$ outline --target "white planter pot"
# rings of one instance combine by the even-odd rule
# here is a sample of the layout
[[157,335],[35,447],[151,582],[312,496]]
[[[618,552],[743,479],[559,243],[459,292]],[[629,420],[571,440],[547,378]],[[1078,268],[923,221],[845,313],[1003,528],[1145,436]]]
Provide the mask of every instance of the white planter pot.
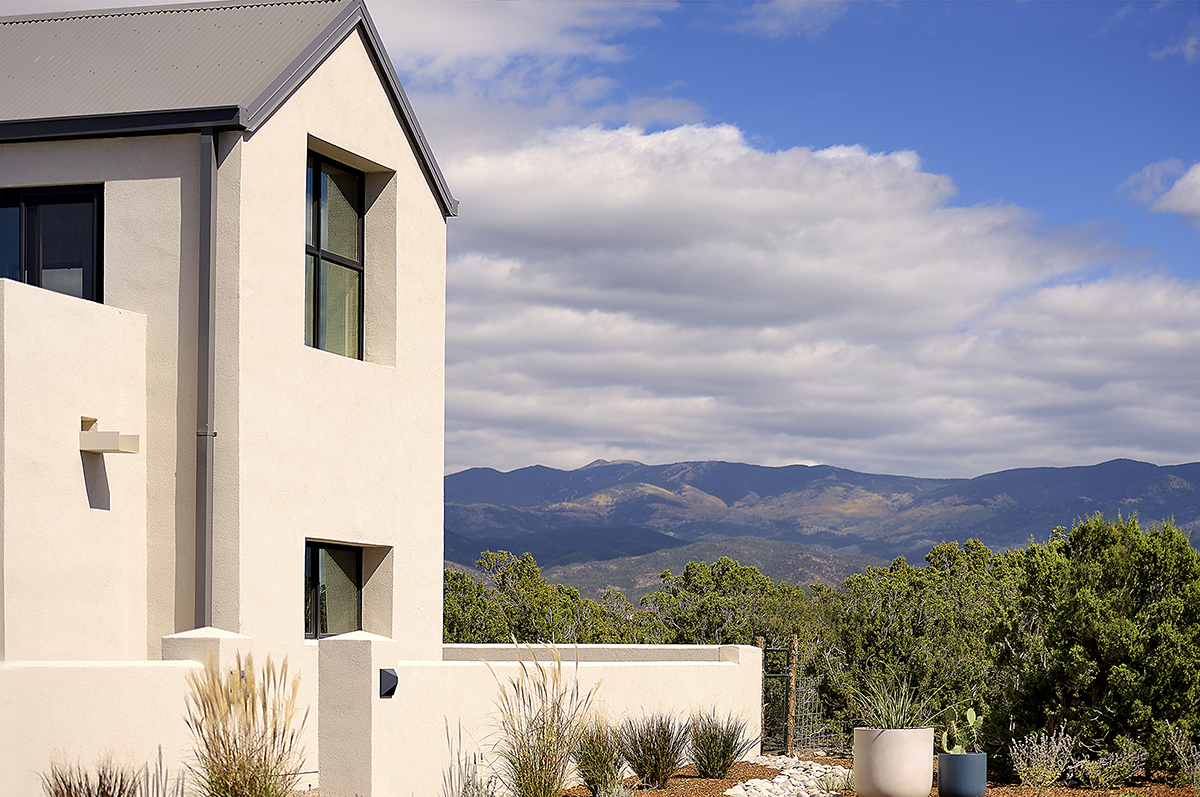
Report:
[[853,763],[854,788],[858,797],[929,797],[933,781],[934,728],[886,729],[854,728]]

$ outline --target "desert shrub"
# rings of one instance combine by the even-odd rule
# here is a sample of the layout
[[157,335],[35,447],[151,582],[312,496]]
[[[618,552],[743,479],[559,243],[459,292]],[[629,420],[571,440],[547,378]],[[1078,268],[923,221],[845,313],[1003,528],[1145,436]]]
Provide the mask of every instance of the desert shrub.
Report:
[[1144,769],[1147,756],[1146,751],[1135,742],[1122,737],[1117,740],[1117,751],[1103,754],[1094,759],[1086,758],[1078,761],[1073,768],[1073,774],[1086,786],[1093,789],[1114,789],[1125,784],[1138,772]]
[[1040,732],[1029,735],[1020,740],[1012,742],[1009,749],[1014,769],[1022,785],[1039,788],[1052,786],[1057,783],[1071,765],[1075,739],[1062,728],[1052,733]]
[[1189,738],[1182,728],[1168,721],[1163,722],[1164,737],[1171,754],[1171,760],[1168,765],[1177,778],[1178,785],[1185,785],[1190,783],[1194,786],[1200,785],[1200,746],[1191,743]]
[[446,728],[447,742],[452,758],[451,764],[443,774],[442,797],[496,797],[496,780],[494,776],[485,779],[478,773],[482,759],[478,753],[466,753],[462,741],[461,721],[458,728],[458,741],[457,746],[451,736],[447,719]]
[[620,738],[616,729],[601,718],[593,715],[582,728],[576,746],[575,757],[581,778],[594,795],[610,795],[621,785],[620,770],[623,763]]
[[139,776],[134,770],[118,766],[107,758],[97,766],[94,772],[77,765],[68,765],[52,762],[50,772],[41,776],[44,791],[50,797],[139,797]]
[[688,741],[688,726],[668,714],[657,714],[646,717],[625,720],[619,731],[623,756],[640,780],[651,788],[664,788],[670,778],[682,766]]
[[690,724],[692,759],[701,778],[712,779],[725,778],[731,768],[754,744],[756,740],[746,736],[746,723],[731,716],[722,719],[718,717],[714,708],[711,713],[693,715]]
[[304,763],[300,735],[307,718],[307,709],[301,716],[297,703],[300,676],[288,680],[287,659],[277,669],[270,656],[260,674],[255,668],[252,655],[248,654],[244,661],[238,653],[235,669],[220,673],[211,651],[202,674],[188,674],[189,691],[186,722],[194,737],[196,762],[191,768],[203,794],[213,797],[289,797],[296,786]]
[[532,668],[522,659],[519,675],[501,686],[497,701],[500,736],[496,750],[501,760],[500,782],[516,797],[558,797],[566,787],[571,772],[572,758],[585,717],[598,685],[586,693],[581,692],[577,677],[569,681],[563,676],[561,657],[554,646],[547,646],[553,661],[547,666],[533,656]]

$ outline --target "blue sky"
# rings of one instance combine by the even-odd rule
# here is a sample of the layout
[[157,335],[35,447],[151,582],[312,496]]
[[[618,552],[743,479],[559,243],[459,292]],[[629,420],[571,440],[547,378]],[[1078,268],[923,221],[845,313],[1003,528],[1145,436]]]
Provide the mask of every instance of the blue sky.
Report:
[[1184,276],[1200,279],[1200,231],[1177,217],[1146,212],[1116,189],[1149,162],[1178,158],[1190,165],[1200,159],[1200,79],[1195,62],[1182,57],[1153,57],[1196,28],[1200,12],[1196,3],[982,2],[848,3],[826,26],[805,35],[752,36],[727,29],[738,20],[737,4],[688,4],[661,15],[662,24],[621,37],[631,56],[612,71],[631,94],[667,93],[699,103],[709,121],[738,125],[756,146],[769,149],[858,143],[873,151],[916,150],[926,170],[952,175],[959,192],[953,204],[1002,200],[1033,209],[1052,225],[1120,225],[1110,232],[1129,246],[1155,250],[1147,256]]
[[[716,459],[764,464],[823,463],[865,471],[935,476],[970,476],[1011,467],[1081,465],[1124,456],[1164,464],[1200,460],[1200,2],[839,2],[597,3],[464,0],[368,1],[369,8],[462,211],[448,226],[446,471],[481,465],[507,470],[536,463],[571,469],[598,458],[663,462]],[[103,5],[93,0],[2,0],[5,12]]]

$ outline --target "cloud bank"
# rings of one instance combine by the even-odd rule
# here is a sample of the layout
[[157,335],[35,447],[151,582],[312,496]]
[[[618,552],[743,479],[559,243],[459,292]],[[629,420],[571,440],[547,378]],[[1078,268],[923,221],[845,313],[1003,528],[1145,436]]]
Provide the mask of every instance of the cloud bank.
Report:
[[929,475],[967,475],[1012,466],[1081,464],[1124,455],[1160,462],[1191,460],[1200,449],[1200,367],[1194,354],[1200,344],[1200,289],[1196,284],[1110,269],[1124,254],[1093,231],[1044,229],[1033,214],[1002,202],[954,208],[951,178],[925,172],[912,152],[872,153],[857,147],[759,152],[732,126],[685,125],[654,133],[635,128],[568,127],[542,132],[516,147],[466,155],[446,165],[469,213],[453,231],[449,289],[447,470],[485,464],[504,469],[535,463],[574,468],[598,457],[628,457],[650,462],[715,458],[771,464],[826,462],[857,469]]

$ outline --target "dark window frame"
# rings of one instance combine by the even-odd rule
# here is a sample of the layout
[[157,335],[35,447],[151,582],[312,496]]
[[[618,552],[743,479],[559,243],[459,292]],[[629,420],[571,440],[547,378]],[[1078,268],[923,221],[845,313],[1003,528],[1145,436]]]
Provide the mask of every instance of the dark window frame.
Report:
[[17,207],[19,214],[19,230],[18,257],[19,281],[42,288],[42,276],[40,262],[40,238],[36,234],[37,215],[36,208],[45,205],[88,199],[92,206],[92,263],[85,269],[83,283],[83,299],[103,304],[103,184],[70,185],[0,188],[0,207],[8,208]]
[[310,607],[310,616],[305,632],[305,639],[318,639],[338,634],[320,633],[320,599],[319,558],[322,550],[332,550],[352,552],[356,555],[356,567],[358,579],[356,586],[356,611],[357,615],[356,630],[362,630],[363,559],[363,547],[306,540],[305,545],[305,562],[306,572],[311,574],[310,582],[307,591],[307,600]]
[[[306,210],[307,218],[311,225],[313,243],[305,242],[306,256],[314,256],[314,266],[310,284],[306,286],[306,313],[311,314],[311,327],[304,332],[309,346],[323,350],[327,350],[320,346],[318,332],[322,324],[320,314],[324,299],[320,292],[320,262],[325,260],[357,271],[359,276],[357,357],[351,359],[364,360],[365,254],[365,173],[310,149],[307,154],[306,169],[311,167],[312,175],[311,182],[306,189],[306,193],[311,193],[312,199]],[[321,195],[320,190],[322,164],[327,164],[355,176],[357,180],[357,232],[359,260],[355,261],[342,255],[320,248],[321,235],[320,214]]]

